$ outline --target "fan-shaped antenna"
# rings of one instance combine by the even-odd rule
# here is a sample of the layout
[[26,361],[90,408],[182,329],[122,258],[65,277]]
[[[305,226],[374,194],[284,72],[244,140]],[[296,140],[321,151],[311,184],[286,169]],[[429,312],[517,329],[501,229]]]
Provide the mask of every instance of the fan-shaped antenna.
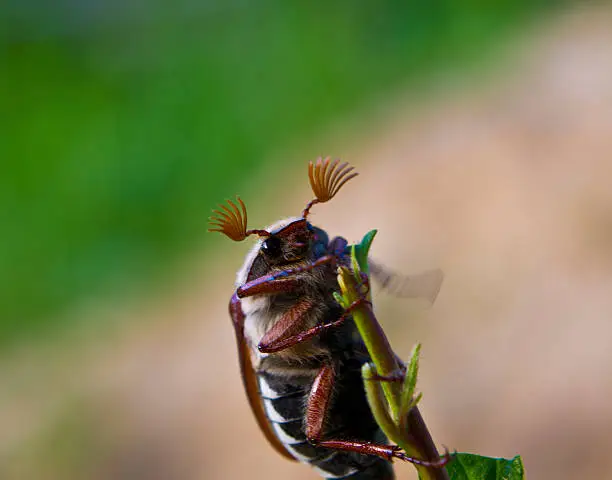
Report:
[[208,232],[221,232],[234,241],[242,241],[248,236],[253,234],[266,237],[270,236],[270,233],[265,230],[247,230],[247,214],[244,202],[238,197],[236,197],[241,209],[231,200],[226,200],[231,208],[229,208],[225,205],[219,205],[219,210],[213,210],[214,214],[209,219],[209,225],[216,228],[209,228]]
[[359,174],[353,171],[354,167],[350,166],[347,162],[340,163],[338,159],[332,161],[329,156],[323,160],[320,156],[315,163],[309,161],[309,179],[311,187],[316,198],[310,201],[307,205],[302,214],[303,219],[307,217],[312,206],[318,203],[325,203],[334,197],[343,185]]

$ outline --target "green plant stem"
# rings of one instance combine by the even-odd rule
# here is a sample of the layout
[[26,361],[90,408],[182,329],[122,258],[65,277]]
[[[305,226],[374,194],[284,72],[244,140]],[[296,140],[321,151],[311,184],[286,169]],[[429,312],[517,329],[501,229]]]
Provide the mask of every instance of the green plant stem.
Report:
[[402,440],[397,424],[391,417],[389,413],[388,404],[380,382],[374,377],[378,374],[374,365],[370,363],[365,363],[362,367],[362,377],[364,381],[364,385],[368,403],[372,411],[375,421],[379,425],[390,441],[397,443]]
[[[395,382],[382,382],[383,391],[388,402],[395,425],[406,424],[408,428],[402,431],[397,430],[397,438],[393,438],[398,444],[409,456],[434,462],[440,459],[434,443],[418,409],[414,407],[408,413],[408,417],[405,422],[400,422],[399,416],[401,397],[401,385]],[[352,317],[363,340],[379,375],[388,376],[398,371],[401,366],[385,334],[377,320],[370,305],[365,303],[352,310]],[[360,282],[357,263],[355,259],[355,254],[353,250],[353,265],[357,267],[355,274],[343,267],[339,268],[338,280],[344,302],[349,305],[362,297],[357,290]],[[448,475],[445,468],[435,468],[415,465],[421,480],[448,480]]]

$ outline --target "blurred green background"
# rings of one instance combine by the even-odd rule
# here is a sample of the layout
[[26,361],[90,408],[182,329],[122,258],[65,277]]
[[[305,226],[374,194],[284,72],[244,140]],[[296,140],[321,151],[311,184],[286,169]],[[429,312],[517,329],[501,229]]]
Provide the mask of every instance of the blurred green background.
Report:
[[[111,299],[126,292],[160,288],[159,280],[207,242],[206,223],[211,206],[238,192],[253,198],[262,187],[249,181],[274,151],[316,134],[336,118],[343,118],[364,108],[396,87],[423,89],[437,75],[495,59],[505,40],[524,28],[550,1],[327,2],[245,1],[62,1],[56,2],[10,0],[2,6],[0,109],[2,113],[0,196],[2,232],[0,236],[0,345],[49,332],[73,317],[63,314],[70,306],[93,299]],[[304,155],[304,163],[321,153],[315,144]]]
[[[305,164],[323,153],[351,162],[361,174],[329,207],[315,210],[312,221],[353,241],[372,228],[379,228],[372,256],[403,274],[440,266],[446,274],[440,295],[431,309],[375,291],[376,311],[398,355],[406,358],[415,342],[424,342],[419,387],[424,393],[423,413],[438,445],[495,456],[523,455],[529,478],[601,479],[611,470],[612,396],[612,189],[612,108],[612,4],[605,2],[498,1],[368,2],[277,1],[7,0],[0,7],[0,480],[164,480],[316,478],[316,472],[277,456],[258,431],[242,391],[227,308],[235,273],[251,241],[238,245],[206,232],[211,207],[239,193],[246,202],[254,228],[301,209],[308,198]],[[415,478],[410,465],[396,465],[398,479]]]

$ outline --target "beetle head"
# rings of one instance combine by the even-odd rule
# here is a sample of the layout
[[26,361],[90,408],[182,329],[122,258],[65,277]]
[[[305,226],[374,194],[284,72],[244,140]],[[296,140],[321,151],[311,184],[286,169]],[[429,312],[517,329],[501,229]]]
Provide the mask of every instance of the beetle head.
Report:
[[251,235],[255,235],[266,238],[261,245],[262,253],[272,258],[276,255],[280,255],[286,258],[298,258],[301,250],[307,250],[310,241],[315,231],[306,220],[312,206],[318,203],[324,203],[332,199],[344,184],[359,174],[347,162],[340,163],[338,159],[332,161],[329,156],[323,160],[320,156],[315,162],[309,162],[309,181],[314,194],[315,198],[309,202],[303,211],[300,219],[294,221],[277,231],[272,232],[268,230],[247,230],[247,215],[246,208],[242,200],[237,196],[238,207],[235,202],[228,200],[229,207],[225,205],[220,205],[218,210],[213,210],[214,215],[210,217],[209,222],[212,227],[208,231],[219,231],[235,241],[241,241]]
[[243,267],[238,274],[238,285],[262,276],[276,270],[282,269],[311,261],[327,253],[329,240],[327,234],[321,229],[312,225],[306,220],[299,216],[281,220],[266,228],[270,233],[269,237],[259,239],[248,254]]
[[312,228],[306,220],[302,218],[291,221],[286,225],[276,229],[270,229],[270,236],[261,242],[260,250],[261,254],[269,265],[277,265],[294,262],[303,259],[306,255],[308,251],[312,235]]

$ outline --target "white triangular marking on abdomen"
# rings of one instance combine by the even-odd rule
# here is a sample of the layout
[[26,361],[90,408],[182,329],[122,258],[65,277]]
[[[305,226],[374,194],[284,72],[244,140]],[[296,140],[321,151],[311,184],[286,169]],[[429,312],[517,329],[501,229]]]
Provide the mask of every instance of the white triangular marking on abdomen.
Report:
[[285,445],[290,445],[304,443],[305,439],[296,439],[287,434],[278,423],[272,423],[271,425],[280,441]]
[[357,472],[359,470],[356,468],[352,467],[348,467],[346,471],[341,474],[333,474],[319,467],[313,466],[312,469],[322,477],[325,478],[343,478]]
[[271,400],[264,399],[263,402],[265,411],[268,418],[271,422],[282,423],[286,423],[292,421],[297,420],[302,417],[292,418],[287,418],[283,417],[280,413],[276,411]]
[[282,397],[279,393],[273,390],[263,376],[259,376],[258,379],[259,383],[260,393],[263,398],[272,399],[276,399]]
[[300,453],[291,446],[286,444],[285,447],[293,457],[297,459],[299,461],[305,463],[312,461],[312,458],[309,457]]

